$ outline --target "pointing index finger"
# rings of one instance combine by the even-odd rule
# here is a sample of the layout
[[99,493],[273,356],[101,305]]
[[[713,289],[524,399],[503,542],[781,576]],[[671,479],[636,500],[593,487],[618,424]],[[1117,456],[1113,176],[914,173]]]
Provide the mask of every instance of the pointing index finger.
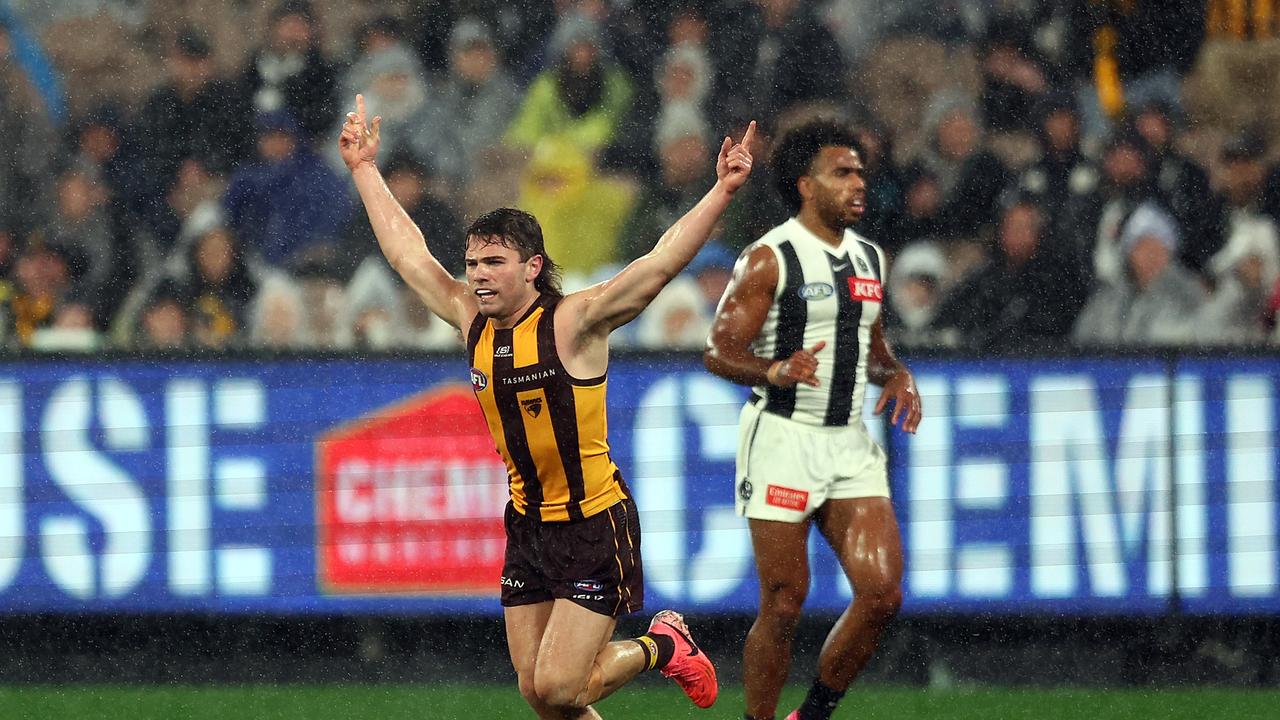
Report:
[[366,107],[364,98],[362,94],[356,94],[356,112],[358,121],[362,126],[365,122],[366,116]]
[[741,145],[749,152],[756,129],[756,121],[751,120],[739,144]]

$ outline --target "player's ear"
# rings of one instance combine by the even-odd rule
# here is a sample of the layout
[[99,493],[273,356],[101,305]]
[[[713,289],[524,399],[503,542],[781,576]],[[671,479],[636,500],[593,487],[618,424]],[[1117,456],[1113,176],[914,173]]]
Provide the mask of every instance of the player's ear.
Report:
[[526,265],[526,281],[531,283],[540,275],[544,262],[543,255],[539,254],[531,257]]
[[803,201],[809,200],[811,191],[811,180],[806,174],[797,178],[797,190],[799,195]]

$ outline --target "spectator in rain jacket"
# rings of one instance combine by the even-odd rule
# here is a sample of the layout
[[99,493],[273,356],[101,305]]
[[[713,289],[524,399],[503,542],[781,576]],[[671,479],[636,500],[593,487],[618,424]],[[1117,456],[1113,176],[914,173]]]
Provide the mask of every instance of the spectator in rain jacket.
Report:
[[1155,202],[1145,202],[1135,210],[1123,227],[1119,245],[1126,264],[1124,274],[1095,291],[1078,318],[1073,331],[1075,343],[1084,346],[1149,346],[1186,344],[1196,340],[1207,295],[1194,274],[1178,262],[1178,229],[1172,217]]
[[552,39],[550,49],[554,64],[536,76],[528,88],[516,117],[504,136],[508,144],[530,149],[545,137],[562,137],[582,151],[593,154],[611,143],[631,103],[633,92],[631,82],[620,68],[607,60],[598,23],[585,15],[575,15],[564,18]]
[[317,155],[299,141],[297,125],[285,110],[258,115],[259,160],[244,166],[232,176],[224,201],[229,225],[246,246],[259,253],[266,262],[280,267],[296,264],[302,254],[318,245],[333,243],[352,212],[352,202],[345,182]]
[[934,329],[958,332],[961,346],[979,350],[1004,350],[1055,345],[1070,334],[1073,321],[1084,304],[1088,290],[1081,268],[1074,258],[1066,257],[1044,241],[1045,218],[1042,210],[1031,198],[1015,199],[1002,214],[994,256],[954,287],[942,303],[933,324]]

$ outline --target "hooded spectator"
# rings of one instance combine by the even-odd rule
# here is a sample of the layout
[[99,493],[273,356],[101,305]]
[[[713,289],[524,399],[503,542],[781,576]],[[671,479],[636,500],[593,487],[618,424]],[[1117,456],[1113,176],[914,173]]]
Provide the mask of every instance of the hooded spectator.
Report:
[[1118,251],[1126,262],[1124,274],[1100,287],[1089,300],[1076,322],[1073,335],[1076,343],[1083,346],[1133,346],[1142,347],[1186,344],[1195,340],[1201,330],[1200,317],[1207,295],[1193,273],[1178,262],[1179,229],[1171,216],[1156,203],[1147,202],[1140,205],[1131,215],[1121,230]]
[[585,15],[570,15],[564,19],[551,40],[549,50],[555,64],[536,76],[528,88],[516,117],[506,132],[505,140],[516,147],[532,148],[542,139],[552,137],[563,138],[583,152],[594,154],[612,141],[632,101],[633,88],[625,73],[607,59],[598,22]]

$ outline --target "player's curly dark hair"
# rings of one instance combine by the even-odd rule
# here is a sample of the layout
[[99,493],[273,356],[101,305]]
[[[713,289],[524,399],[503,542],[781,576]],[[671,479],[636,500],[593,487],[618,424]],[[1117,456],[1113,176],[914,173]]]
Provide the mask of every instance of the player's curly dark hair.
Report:
[[848,147],[854,149],[861,158],[864,153],[853,129],[841,122],[828,117],[815,117],[786,129],[773,146],[769,164],[775,175],[775,187],[793,215],[801,208],[801,197],[797,184],[799,179],[809,173],[813,162],[823,147]]
[[474,220],[466,230],[464,236],[467,242],[476,238],[517,250],[522,262],[537,254],[543,257],[542,269],[534,282],[535,288],[541,293],[556,297],[562,297],[560,268],[546,253],[541,225],[531,213],[512,208],[500,208],[486,213]]

